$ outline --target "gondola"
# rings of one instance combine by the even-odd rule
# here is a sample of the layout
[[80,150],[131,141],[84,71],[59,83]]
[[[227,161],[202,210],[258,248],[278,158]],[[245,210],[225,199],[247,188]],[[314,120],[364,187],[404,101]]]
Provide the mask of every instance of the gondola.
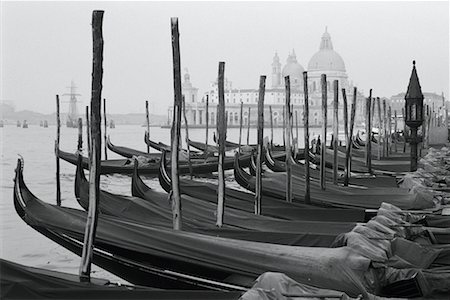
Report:
[[[311,197],[311,202],[315,205],[330,207],[343,208],[376,209],[380,206],[382,202],[387,202],[403,209],[421,209],[434,207],[434,201],[430,198],[422,198],[415,194],[397,195],[383,195],[378,193],[361,195],[349,193],[347,194],[339,194],[334,191],[330,192],[312,188]],[[285,199],[285,179],[279,174],[269,174],[263,178],[262,194],[281,199]],[[241,186],[253,192],[255,191],[255,179],[251,175],[244,171],[237,160],[235,164],[234,174],[235,179]],[[294,188],[294,201],[298,201],[303,202],[304,189],[302,181],[297,181]],[[235,160],[239,157],[236,155]],[[279,179],[274,178],[279,177]]]
[[[350,185],[362,186],[367,187],[388,187],[393,188],[398,186],[396,178],[392,176],[385,176],[381,175],[373,176],[360,176],[353,174],[349,180]],[[264,157],[266,166],[270,169],[275,172],[286,172],[285,162],[280,161],[276,160],[272,155],[272,151],[266,148]],[[304,163],[298,162],[293,160],[291,165],[292,171],[292,175],[298,178],[305,178],[305,168]],[[317,166],[310,167],[310,178],[320,179],[320,172]],[[333,178],[332,170],[325,168],[325,176],[326,180],[332,182]],[[343,183],[344,179],[341,173],[338,176],[338,182]],[[252,172],[251,175],[255,175]]]
[[[307,220],[328,222],[332,221],[345,222],[363,222],[369,220],[373,213],[365,211],[361,209],[325,209],[316,206],[300,203],[289,203],[278,198],[267,196],[265,194],[262,204],[262,214],[282,219],[293,220]],[[181,193],[195,198],[202,201],[206,201],[215,204],[217,203],[217,184],[196,181],[185,178],[181,178],[180,183]],[[248,212],[254,213],[254,194],[226,187],[225,194],[225,202],[226,206]],[[146,198],[146,194],[149,189],[142,180],[137,171],[133,174],[132,181],[132,194],[137,197]],[[171,189],[171,180],[164,164],[161,163],[159,180],[162,187],[169,193]]]
[[127,158],[131,158],[134,156],[139,157],[139,156],[156,160],[159,158],[160,154],[158,153],[149,153],[122,146],[117,146],[112,143],[110,139],[110,136],[108,135],[106,142],[108,149],[115,153]]
[[[206,145],[206,143],[198,142],[190,140],[188,141],[190,146],[195,148],[204,152],[208,152],[217,153],[219,150],[218,146],[214,145],[209,145],[211,144]],[[225,151],[231,151],[237,149],[237,147],[233,145],[226,145],[225,147]]]
[[[216,225],[214,213],[217,205],[206,201],[199,201],[196,197],[182,196],[183,210],[182,220],[184,230],[212,236],[287,245],[315,247],[331,247],[338,235],[350,231],[356,223],[331,222],[333,223],[295,221],[290,221],[261,216],[257,216],[251,213],[227,207],[224,224],[219,230]],[[170,205],[167,201],[167,194],[152,190],[142,183],[139,188],[141,197],[133,197],[114,194],[104,191],[100,192],[99,209],[100,213],[110,215],[134,222],[154,226],[158,226],[166,228],[172,228],[172,214]],[[83,209],[88,210],[88,184],[81,169],[77,169],[75,192],[77,200]]]
[[[122,174],[133,174],[133,164],[131,159],[115,159],[113,160],[105,160],[101,162],[100,173],[105,174],[117,173]],[[217,171],[218,165],[217,161],[215,160],[211,162],[207,160],[206,163],[203,159],[203,161],[192,163],[193,174],[208,174]],[[140,173],[148,175],[158,175],[159,163],[159,159],[152,161],[151,159],[148,163],[140,165]],[[58,157],[76,166],[78,155],[70,153],[57,149],[57,153]],[[232,169],[234,165],[234,157],[226,157],[224,165],[224,169]],[[180,163],[179,168],[179,172],[182,174],[187,174],[190,172],[189,165],[185,163],[183,164]],[[243,155],[240,162],[244,165],[248,165],[250,161],[250,155]],[[83,156],[82,165],[84,169],[89,169],[89,159]]]
[[[108,135],[107,141],[107,145],[110,150],[118,154],[127,158],[131,158],[134,156],[139,157],[143,157],[158,160],[160,156],[160,153],[150,153],[144,152],[130,148],[121,146],[116,146],[110,141],[110,137]],[[205,161],[205,155],[202,153],[200,153],[193,151],[190,153],[191,157],[191,161],[195,162],[198,160]],[[187,160],[187,150],[181,150],[179,158],[181,162],[185,163]],[[217,160],[210,156],[206,157],[208,163],[212,161]],[[163,147],[159,149],[165,149],[167,148]]]
[[112,283],[105,279],[91,278],[89,282],[80,282],[79,276],[72,274],[21,265],[16,263],[0,259],[0,280],[1,284],[0,295],[0,299],[113,299],[144,299],[149,300],[154,299],[183,300],[188,298],[195,299],[211,299],[236,300],[241,297],[242,292],[232,291],[192,290],[163,290],[154,288]]
[[[144,225],[101,214],[98,221],[97,234],[94,250],[94,263],[132,283],[149,285],[157,287],[189,288],[202,288],[240,290],[250,287],[254,279],[265,270],[280,271],[298,282],[311,284],[317,287],[338,290],[353,296],[369,293],[383,294],[388,290],[390,295],[423,295],[442,291],[447,292],[449,287],[444,284],[450,279],[450,273],[444,269],[442,271],[424,270],[417,268],[397,270],[391,267],[392,276],[384,277],[385,267],[374,267],[371,263],[372,259],[361,251],[355,251],[352,245],[335,248],[314,248],[279,245],[214,237]],[[68,249],[79,254],[86,220],[86,213],[73,209],[60,207],[46,203],[36,198],[28,189],[23,180],[23,163],[19,159],[14,188],[14,204],[17,212],[27,224]],[[369,273],[376,275],[369,285],[365,279]],[[431,290],[424,290],[420,288],[432,282]],[[405,286],[414,290],[405,292]]]
[[[364,275],[373,271],[369,259],[356,253],[350,247],[330,248],[317,248],[299,247],[244,241],[206,236],[192,233],[136,224],[110,216],[99,215],[93,260],[95,264],[135,284],[165,288],[208,287],[234,290],[232,284],[249,287],[256,277],[268,270],[284,273],[296,281],[313,285],[317,287],[343,291],[351,296],[364,295],[371,291],[376,291],[376,287],[363,285]],[[19,158],[16,173],[14,191],[14,205],[19,216],[29,225],[55,242],[80,255],[87,213],[74,209],[59,207],[44,202],[35,197],[26,186],[23,179],[23,163]],[[217,284],[218,281],[229,285]]]

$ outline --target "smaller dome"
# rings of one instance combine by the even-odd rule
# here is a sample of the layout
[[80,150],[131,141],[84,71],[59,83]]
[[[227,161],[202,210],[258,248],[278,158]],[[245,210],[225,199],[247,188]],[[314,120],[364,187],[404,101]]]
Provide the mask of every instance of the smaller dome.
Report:
[[283,68],[282,72],[283,78],[289,75],[290,79],[291,86],[299,86],[302,84],[303,80],[303,75],[304,69],[297,61],[296,56],[294,51],[293,49],[292,53],[288,56],[286,64]]

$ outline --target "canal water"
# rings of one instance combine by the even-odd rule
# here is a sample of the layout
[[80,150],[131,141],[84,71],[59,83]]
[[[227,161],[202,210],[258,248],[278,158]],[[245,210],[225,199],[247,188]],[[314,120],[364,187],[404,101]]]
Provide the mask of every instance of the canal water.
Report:
[[[56,186],[55,179],[56,167],[54,151],[54,142],[56,134],[56,128],[52,126],[44,128],[34,124],[25,129],[9,125],[0,129],[1,160],[0,175],[0,257],[9,260],[26,265],[77,274],[80,260],[78,256],[48,239],[24,223],[17,214],[13,205],[13,180],[18,154],[24,158],[24,179],[31,191],[41,200],[51,203],[55,203]],[[108,130],[111,140],[115,144],[145,151],[144,135],[145,127],[134,125],[117,125],[115,129]],[[73,190],[75,166],[61,160],[61,189],[63,206],[81,209],[76,201]],[[131,181],[130,176],[116,175],[101,175],[101,188],[110,192],[130,195]],[[77,144],[77,129],[62,127],[60,147],[64,151],[75,152]],[[170,143],[170,129],[151,127],[150,136],[152,140]],[[95,266],[93,266],[93,276],[106,278],[112,281],[125,283],[125,281]],[[205,129],[190,129],[189,135],[191,140],[205,142]],[[227,134],[227,140],[238,142],[239,128],[230,128]],[[274,143],[283,143],[282,128],[275,128],[274,133]],[[152,187],[162,191],[156,178],[147,178],[146,183]],[[256,128],[251,128],[250,133],[250,143],[256,143]],[[311,138],[319,134],[321,128],[313,128],[310,133]],[[299,129],[300,147],[303,147],[303,130]],[[231,186],[237,184],[232,181],[232,171],[227,172]],[[121,158],[109,150],[108,158]],[[212,136],[212,130],[210,130],[209,143],[213,143]],[[243,141],[246,141],[247,131],[243,131]],[[270,136],[270,130],[265,129],[265,135]],[[215,180],[209,179],[199,178],[199,180]],[[85,128],[83,132],[85,138]]]

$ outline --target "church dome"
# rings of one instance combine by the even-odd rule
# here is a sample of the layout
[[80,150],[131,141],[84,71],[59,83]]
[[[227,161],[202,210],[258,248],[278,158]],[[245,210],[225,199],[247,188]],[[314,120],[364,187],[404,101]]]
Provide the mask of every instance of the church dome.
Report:
[[286,64],[283,68],[282,73],[284,79],[285,76],[289,76],[290,78],[291,85],[299,85],[303,82],[302,81],[304,69],[297,61],[296,56],[294,51],[294,49],[290,55],[288,56]]
[[308,64],[308,71],[339,71],[344,72],[346,71],[344,62],[341,56],[335,51],[334,51],[329,33],[325,29],[325,33],[323,34],[320,46],[320,50],[313,55]]

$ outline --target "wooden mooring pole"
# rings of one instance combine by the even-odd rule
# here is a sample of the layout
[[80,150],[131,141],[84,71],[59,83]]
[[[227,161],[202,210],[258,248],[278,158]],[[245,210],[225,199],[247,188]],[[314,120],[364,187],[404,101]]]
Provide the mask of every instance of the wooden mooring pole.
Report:
[[206,124],[205,141],[205,146],[206,144],[205,151],[205,160],[207,159],[208,155],[208,148],[209,130],[209,95],[206,95]]
[[91,152],[91,142],[90,125],[90,119],[89,106],[86,106],[86,130],[87,148],[87,153],[88,157],[90,156]]
[[172,39],[173,69],[174,93],[174,99],[173,120],[171,134],[171,175],[172,179],[171,202],[173,222],[173,230],[182,230],[182,215],[181,196],[179,176],[179,150],[181,131],[182,98],[181,75],[180,50],[179,39],[178,18],[171,18],[171,33]]
[[[346,145],[346,160],[345,169],[344,186],[348,186],[350,177],[351,175],[351,159],[352,141],[354,126],[356,110],[357,93],[357,89],[358,88],[354,87],[353,98],[351,108],[350,128],[349,130]],[[345,89],[343,89],[343,95],[345,95]],[[344,96],[344,99],[346,99],[346,96]]]
[[239,132],[239,145],[238,152],[240,155],[241,151],[242,135],[243,118],[243,103],[241,100],[240,107],[240,115]]
[[103,45],[102,24],[104,11],[97,11],[93,11],[92,20],[93,44],[93,63],[92,80],[91,103],[91,125],[92,151],[89,158],[90,162],[89,181],[89,204],[85,230],[81,262],[79,271],[80,281],[90,281],[91,264],[93,256],[94,243],[97,225],[98,215],[98,204],[100,192],[100,172],[101,150],[102,137],[101,136],[101,98],[103,70]]
[[388,128],[387,119],[387,108],[386,101],[387,100],[383,99],[383,157],[389,157],[389,149],[387,131],[387,126]]
[[388,132],[387,136],[388,154],[392,153],[392,148],[391,146],[392,140],[391,136],[392,132],[392,114],[391,107],[389,104],[387,112],[387,121],[388,119],[387,128],[387,132]]
[[270,146],[272,150],[273,148],[272,149],[273,145],[273,118],[272,107],[270,104],[269,108],[270,120],[271,135],[270,142]]
[[248,115],[247,122],[248,120],[247,129],[247,145],[250,145],[249,138],[250,140],[250,129],[251,113],[251,108],[249,105],[248,110]]
[[406,124],[405,119],[406,121],[405,109],[406,108],[402,107],[402,111],[403,127],[403,135],[404,139],[403,148],[403,153],[407,152],[406,151],[406,143],[407,143],[406,139],[406,135],[407,131]]
[[397,138],[398,134],[397,132],[398,128],[397,127],[398,123],[397,116],[397,110],[394,110],[394,138],[395,136],[394,145],[394,151],[396,152],[398,151],[397,146],[397,141],[398,143]]
[[104,154],[105,160],[109,159],[107,157],[107,124],[106,107],[106,100],[104,97],[103,102],[103,106],[104,124]]
[[334,112],[333,117],[333,137],[334,135],[333,142],[333,182],[336,186],[338,183],[338,146],[339,142],[338,131],[339,127],[337,126],[339,125],[338,118],[338,104],[339,106],[338,99],[339,91],[338,80],[334,80],[333,83],[333,92],[334,96],[333,107]]
[[60,161],[58,151],[59,151],[60,137],[60,129],[61,125],[60,118],[60,104],[59,95],[56,95],[56,138],[55,145],[56,167],[56,200],[57,206],[61,206],[61,199],[60,178]]
[[185,98],[183,94],[182,97],[182,109],[185,126],[185,140],[187,149],[188,163],[189,171],[191,180],[193,177],[193,171],[192,167],[190,150],[189,139],[189,130],[187,118],[186,113],[186,107]]
[[286,114],[287,118],[286,123],[285,141],[286,141],[285,153],[286,175],[286,202],[292,202],[292,176],[291,163],[292,159],[291,142],[291,130],[292,132],[291,121],[292,117],[291,110],[291,102],[290,95],[291,97],[290,86],[290,77],[286,75],[285,80],[285,90],[286,96],[285,100]]
[[326,187],[325,168],[326,158],[325,160],[326,152],[327,130],[327,79],[326,74],[321,74],[321,79],[322,101],[322,139],[320,148],[321,152],[320,163],[320,186],[323,191]]
[[218,119],[218,145],[219,149],[218,168],[218,194],[217,215],[217,219],[216,224],[219,228],[223,226],[224,213],[225,201],[225,182],[224,165],[225,153],[226,131],[225,107],[224,86],[224,80],[225,62],[219,62],[218,75],[218,96],[219,100]]
[[[149,105],[148,101],[145,101],[146,115],[146,124],[147,130],[146,134],[149,140],[150,140],[150,128],[149,111]],[[147,153],[150,153],[150,147],[147,143]]]
[[286,118],[285,107],[283,107],[282,110],[283,126],[283,146],[285,149],[286,145],[286,139],[285,135],[286,127]]
[[383,142],[382,135],[382,123],[381,108],[381,104],[380,99],[378,96],[376,99],[378,111],[378,146],[377,150],[378,156],[378,160],[381,160],[382,152],[382,144],[383,146],[382,140]]
[[299,135],[298,118],[298,110],[295,110],[295,118],[296,136],[296,142],[294,144],[295,148],[294,152],[295,156],[295,158],[297,158],[299,150]]
[[371,155],[372,151],[371,144],[372,133],[371,114],[371,108],[372,94],[372,90],[371,88],[369,92],[369,96],[366,100],[366,152],[366,164],[369,173],[372,173],[372,166]]
[[305,196],[304,196],[306,205],[311,203],[310,198],[310,177],[309,154],[309,103],[308,84],[308,80],[307,71],[303,72],[304,90],[304,118],[303,116],[304,122],[304,146],[305,168]]
[[80,156],[81,154],[82,156],[83,146],[83,128],[82,117],[78,118],[77,129],[78,127],[78,139],[77,150]]
[[265,86],[266,76],[260,76],[259,88],[258,111],[258,118],[257,141],[257,160],[256,173],[255,206],[255,214],[259,215],[261,214],[262,196],[262,173],[263,147],[264,113],[264,106]]

